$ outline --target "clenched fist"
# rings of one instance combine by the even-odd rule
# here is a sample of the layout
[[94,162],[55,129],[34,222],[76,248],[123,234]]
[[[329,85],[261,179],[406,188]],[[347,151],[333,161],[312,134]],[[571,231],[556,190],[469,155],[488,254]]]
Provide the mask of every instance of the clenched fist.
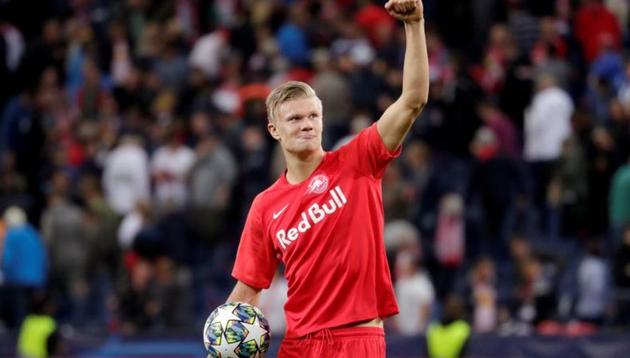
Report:
[[419,21],[423,19],[423,6],[421,0],[389,0],[385,5],[384,4],[385,8],[391,16],[401,21],[408,22],[415,22]]

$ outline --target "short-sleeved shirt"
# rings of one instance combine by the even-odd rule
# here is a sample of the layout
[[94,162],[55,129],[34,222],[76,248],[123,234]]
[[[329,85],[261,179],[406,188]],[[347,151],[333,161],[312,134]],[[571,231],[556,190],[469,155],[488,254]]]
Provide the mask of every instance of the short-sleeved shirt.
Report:
[[288,296],[285,308],[287,326],[286,337],[300,337],[319,330],[396,314],[398,310],[387,261],[383,238],[384,218],[382,199],[382,178],[387,164],[400,154],[400,148],[391,152],[384,145],[375,124],[361,132],[350,142],[336,151],[326,153],[321,163],[307,179],[296,185],[289,184],[284,175],[254,199],[242,235],[232,274],[237,280],[256,288],[268,288],[279,263],[283,262],[288,283]]

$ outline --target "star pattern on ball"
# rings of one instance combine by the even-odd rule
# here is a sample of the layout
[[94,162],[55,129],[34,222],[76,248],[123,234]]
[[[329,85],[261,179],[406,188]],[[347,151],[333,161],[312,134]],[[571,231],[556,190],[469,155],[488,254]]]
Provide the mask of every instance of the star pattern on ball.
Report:
[[[216,317],[212,320],[222,322],[227,322],[231,320],[241,321],[240,320],[240,318],[233,313],[233,312],[237,305],[235,304],[231,304],[229,305],[225,305],[217,309],[218,313]],[[224,330],[227,327],[223,327]]]
[[219,348],[216,349],[221,353],[221,358],[239,358],[237,354],[235,352],[241,342],[237,341],[238,342],[231,343],[227,343],[227,342]]
[[262,339],[264,335],[269,333],[269,331],[261,326],[261,325],[259,320],[257,316],[256,319],[252,324],[250,324],[243,322],[242,323],[249,332],[249,334],[246,340],[255,339],[257,343],[258,346],[260,346],[262,342]]
[[[218,322],[240,321],[240,318],[233,313],[234,310],[237,306],[237,304],[228,304],[217,309],[218,313],[214,320]],[[237,358],[237,356],[234,352],[241,342],[237,341],[233,343],[229,343],[224,336],[225,342],[219,350],[222,358],[228,358],[232,357]],[[227,327],[223,327],[223,331],[225,332]]]

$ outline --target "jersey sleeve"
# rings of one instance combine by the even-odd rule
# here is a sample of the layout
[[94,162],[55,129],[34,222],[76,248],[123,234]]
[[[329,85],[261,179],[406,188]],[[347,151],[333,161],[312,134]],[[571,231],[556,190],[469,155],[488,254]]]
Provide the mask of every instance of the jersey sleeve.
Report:
[[250,209],[241,237],[232,273],[234,278],[254,288],[265,289],[269,287],[271,283],[278,265],[278,261],[272,241],[265,236],[260,211],[259,196],[254,201]]
[[339,149],[345,161],[357,168],[358,171],[364,174],[373,176],[378,179],[382,178],[387,165],[392,159],[396,158],[400,155],[402,146],[390,151],[385,145],[379,133],[378,134],[376,123],[358,133],[356,137],[343,147]]

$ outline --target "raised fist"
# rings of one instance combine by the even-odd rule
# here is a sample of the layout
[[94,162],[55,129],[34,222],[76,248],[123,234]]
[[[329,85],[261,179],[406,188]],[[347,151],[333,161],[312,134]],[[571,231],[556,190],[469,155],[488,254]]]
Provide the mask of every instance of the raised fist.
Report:
[[385,5],[384,4],[385,8],[391,16],[401,21],[408,22],[414,22],[419,21],[423,19],[423,6],[421,0],[389,0]]

